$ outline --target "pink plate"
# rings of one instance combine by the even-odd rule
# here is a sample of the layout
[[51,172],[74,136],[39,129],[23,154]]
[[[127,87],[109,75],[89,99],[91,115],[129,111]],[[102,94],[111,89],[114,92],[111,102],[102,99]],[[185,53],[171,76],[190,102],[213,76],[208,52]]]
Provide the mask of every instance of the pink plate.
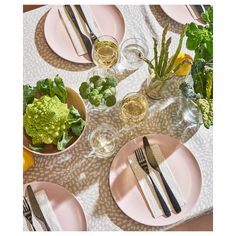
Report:
[[[59,15],[58,10],[61,6],[54,6],[49,12],[46,18],[44,28],[45,37],[49,45],[54,52],[63,58],[70,61],[78,63],[91,63],[91,61],[88,56],[89,55],[78,56],[74,49],[73,45],[60,19]],[[118,43],[121,43],[125,32],[125,24],[124,19],[121,13],[117,7],[113,5],[91,5],[91,9],[93,12],[97,24],[101,31],[103,35],[108,35],[112,36],[117,39]]]
[[159,144],[170,168],[182,192],[185,204],[182,208],[182,211],[178,214],[173,213],[169,218],[162,216],[156,219],[153,218],[139,189],[138,183],[128,163],[127,157],[133,153],[135,149],[143,146],[142,140],[143,136],[138,137],[125,144],[116,155],[112,163],[110,171],[109,181],[111,192],[115,201],[121,210],[132,219],[143,224],[153,226],[160,226],[172,224],[188,216],[198,199],[201,189],[201,172],[197,161],[191,152],[178,140],[169,136],[158,134],[151,134],[147,136],[151,145],[155,144]]
[[192,16],[188,9],[187,9],[186,5],[160,5],[160,6],[165,13],[171,18],[175,21],[181,24],[186,25],[184,24],[193,22],[199,25],[202,25],[202,22],[199,20],[195,20]]
[[25,190],[28,184],[30,184],[34,192],[39,192],[37,191],[43,190],[45,191],[54,211],[57,217],[59,223],[63,231],[86,231],[87,229],[87,225],[86,220],[83,209],[82,208],[80,204],[73,194],[64,188],[56,184],[48,182],[31,182],[33,183],[28,183],[24,185],[24,188],[25,196],[27,196],[27,194]]

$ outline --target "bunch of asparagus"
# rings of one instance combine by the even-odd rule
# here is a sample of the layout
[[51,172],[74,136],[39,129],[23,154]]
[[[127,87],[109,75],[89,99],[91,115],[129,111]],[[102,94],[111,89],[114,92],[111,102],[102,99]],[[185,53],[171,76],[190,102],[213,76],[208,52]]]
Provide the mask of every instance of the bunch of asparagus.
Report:
[[174,75],[174,74],[185,62],[191,63],[191,61],[187,59],[176,65],[175,64],[176,59],[181,50],[184,36],[185,36],[186,31],[187,27],[185,26],[182,31],[180,37],[179,41],[178,46],[174,55],[169,59],[169,49],[171,42],[171,37],[169,37],[166,41],[166,36],[169,29],[169,24],[167,24],[164,28],[162,35],[162,37],[160,54],[158,57],[157,40],[157,39],[153,37],[154,45],[154,59],[151,61],[146,58],[141,54],[139,55],[142,60],[146,62],[149,66],[149,68],[153,70],[155,74],[155,80],[166,80]]

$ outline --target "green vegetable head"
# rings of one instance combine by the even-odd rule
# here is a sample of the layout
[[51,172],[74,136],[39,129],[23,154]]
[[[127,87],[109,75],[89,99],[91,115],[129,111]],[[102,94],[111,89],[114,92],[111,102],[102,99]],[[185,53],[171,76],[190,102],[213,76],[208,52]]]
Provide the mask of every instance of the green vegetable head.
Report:
[[102,103],[102,99],[103,97],[100,93],[99,95],[99,91],[95,89],[88,95],[88,99],[91,104],[97,107]]
[[117,90],[113,87],[111,87],[102,92],[104,98],[106,99],[108,96],[115,95],[116,91]]
[[105,80],[99,76],[97,75],[94,76],[89,79],[90,83],[93,83],[94,87],[93,85],[94,88],[98,88],[102,87],[105,82]]
[[114,105],[115,105],[116,101],[116,97],[113,95],[108,96],[105,100],[106,104],[106,106],[110,107]]
[[81,98],[88,99],[88,96],[90,92],[90,87],[88,83],[87,82],[83,82],[82,84],[81,82],[81,85],[79,89],[80,95],[83,97]]
[[[111,106],[115,104],[116,103],[116,99],[115,97],[116,91],[115,87],[117,86],[118,82],[116,78],[112,76],[108,76],[104,78],[97,75],[95,75],[89,79],[89,83],[85,82],[82,83],[79,89],[81,95],[84,99],[88,99],[91,104],[97,107],[101,104],[105,102],[106,106]],[[72,131],[75,130],[72,126]],[[81,122],[81,126],[83,126],[82,124]],[[73,132],[76,133],[78,132]]]
[[51,97],[47,96],[43,96],[39,98],[40,99],[35,98],[32,104],[27,104],[26,111],[23,118],[24,126],[26,132],[32,139],[32,145],[45,143],[46,144],[57,143],[58,140],[62,135],[65,130],[67,130],[66,123],[69,113],[69,109],[67,108],[67,104],[62,103],[57,96]]
[[105,76],[106,84],[107,85],[109,85],[111,87],[116,87],[118,83],[117,79],[115,77],[111,76],[107,76],[106,78]]

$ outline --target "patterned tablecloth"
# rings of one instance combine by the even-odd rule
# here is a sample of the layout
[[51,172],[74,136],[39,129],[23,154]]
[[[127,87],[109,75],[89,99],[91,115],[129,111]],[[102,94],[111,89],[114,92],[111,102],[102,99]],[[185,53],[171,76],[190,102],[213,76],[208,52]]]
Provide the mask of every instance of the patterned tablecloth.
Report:
[[[173,90],[169,100],[154,102],[149,100],[150,114],[146,122],[141,126],[128,129],[122,123],[118,115],[116,106],[106,112],[91,111],[89,115],[89,122],[85,132],[80,141],[76,146],[61,155],[57,155],[49,157],[36,156],[36,165],[24,174],[24,183],[35,181],[49,181],[63,186],[70,191],[75,194],[85,210],[88,225],[88,229],[92,231],[133,230],[165,230],[183,222],[207,213],[212,211],[213,207],[213,202],[212,163],[213,159],[212,148],[212,129],[207,130],[203,126],[199,127],[192,127],[184,122],[179,122],[179,116],[177,112],[179,104],[175,98],[177,90]],[[105,121],[109,123],[119,130],[119,135],[118,146],[120,147],[125,144],[128,140],[140,135],[154,132],[166,134],[177,138],[184,142],[193,153],[199,162],[202,173],[202,190],[198,202],[186,218],[176,224],[163,227],[152,227],[143,225],[134,221],[127,216],[118,208],[111,195],[108,183],[109,170],[113,157],[106,159],[100,159],[92,154],[88,141],[88,134],[96,127]],[[88,73],[92,70],[93,65],[83,65],[70,62],[63,59],[56,55],[48,46],[44,38],[43,27],[47,12],[51,6],[46,6],[24,14],[24,83],[35,84],[37,80],[49,77],[54,77],[57,73],[63,78],[66,85],[77,90],[81,82],[86,80]],[[123,5],[118,7],[124,16],[126,27],[124,39],[131,37],[144,38],[150,49],[152,48],[152,36],[157,34],[159,41],[162,31],[163,25],[168,22],[171,24],[171,29],[172,43],[171,50],[174,51],[178,42],[179,32],[182,26],[167,17],[158,6],[133,6]],[[148,75],[146,65],[143,65],[139,70],[132,72],[125,71],[119,75],[118,96],[119,101],[129,92],[143,90],[143,83],[146,79]]]

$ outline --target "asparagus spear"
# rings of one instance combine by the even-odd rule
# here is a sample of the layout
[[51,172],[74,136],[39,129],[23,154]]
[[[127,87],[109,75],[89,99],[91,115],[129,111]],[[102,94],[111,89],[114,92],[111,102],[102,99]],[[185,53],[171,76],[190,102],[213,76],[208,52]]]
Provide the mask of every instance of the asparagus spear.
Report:
[[179,43],[176,51],[170,62],[169,66],[167,68],[166,73],[168,73],[172,70],[177,57],[180,52],[180,51],[182,47],[183,39],[185,35],[187,29],[187,25],[185,26],[184,27],[180,36]]
[[155,75],[158,75],[158,69],[157,71],[158,65],[158,59],[157,44],[157,39],[153,37],[154,45],[154,56],[155,70]]
[[155,70],[153,64],[152,65],[151,61],[144,57],[142,53],[139,53],[139,58],[148,64],[151,69]]
[[168,24],[166,25],[165,26],[162,34],[162,38],[161,49],[159,61],[158,68],[154,68],[158,71],[159,76],[160,74],[161,69],[163,62],[163,60],[165,48],[166,35],[168,31],[169,27],[169,24]]
[[160,77],[162,77],[164,75],[168,61],[169,55],[169,47],[171,43],[172,38],[170,37],[169,37],[166,43],[165,48],[163,63],[163,65],[160,72]]

